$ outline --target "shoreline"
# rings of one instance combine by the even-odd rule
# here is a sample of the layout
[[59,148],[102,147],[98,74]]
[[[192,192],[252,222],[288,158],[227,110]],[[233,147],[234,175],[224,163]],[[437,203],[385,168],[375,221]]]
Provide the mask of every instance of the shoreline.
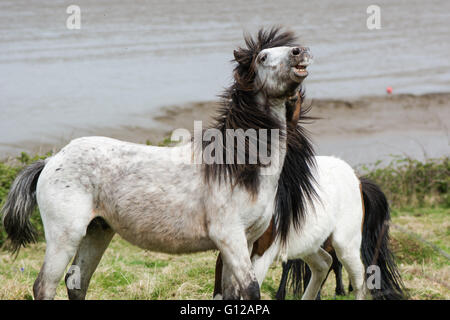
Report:
[[[310,133],[318,155],[335,155],[353,164],[364,164],[386,159],[388,154],[401,154],[419,159],[449,155],[449,129],[444,119],[450,119],[450,93],[430,93],[420,95],[404,94],[381,96],[372,96],[350,99],[311,99],[307,98],[305,103],[312,106],[309,114],[320,119],[304,125]],[[218,100],[161,107],[157,114],[143,114],[142,117],[151,119],[148,127],[126,125],[117,127],[82,128],[76,129],[70,137],[51,138],[32,141],[21,141],[11,145],[0,144],[1,159],[17,157],[22,151],[34,154],[41,154],[51,150],[58,150],[74,138],[92,135],[106,136],[136,143],[146,143],[146,141],[156,144],[169,136],[175,128],[184,128],[193,131],[193,120],[203,121],[203,128],[209,125],[219,105]]]

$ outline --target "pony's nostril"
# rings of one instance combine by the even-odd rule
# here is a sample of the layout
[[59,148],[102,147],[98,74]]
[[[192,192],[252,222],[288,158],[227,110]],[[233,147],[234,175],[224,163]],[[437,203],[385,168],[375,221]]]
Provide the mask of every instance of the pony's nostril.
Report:
[[299,55],[301,51],[298,47],[292,49],[292,54],[295,55]]

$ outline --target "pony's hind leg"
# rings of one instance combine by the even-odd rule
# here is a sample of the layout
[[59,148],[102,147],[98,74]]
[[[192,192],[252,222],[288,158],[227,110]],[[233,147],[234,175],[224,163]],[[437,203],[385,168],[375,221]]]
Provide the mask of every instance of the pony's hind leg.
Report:
[[54,298],[57,286],[68,264],[73,257],[79,244],[75,242],[69,243],[60,243],[64,240],[60,238],[61,242],[57,240],[51,242],[47,242],[47,246],[45,255],[45,259],[37,278],[33,286],[33,292],[35,300],[50,300]]
[[85,233],[86,227],[83,229],[75,226],[69,227],[68,225],[64,226],[57,225],[50,222],[51,223],[44,223],[47,243],[44,262],[33,287],[33,293],[36,300],[46,300],[53,299],[56,292],[57,286],[63,275],[66,268],[70,261],[74,256],[79,245]]
[[302,296],[302,300],[312,300],[316,299],[321,287],[327,276],[331,266],[332,262],[332,258],[324,249],[320,248],[318,252],[307,256],[303,258],[311,270],[311,278],[305,291],[304,295]]
[[366,293],[364,283],[364,266],[361,260],[360,251],[359,246],[351,242],[347,243],[341,243],[333,243],[337,256],[348,273],[349,275],[350,281],[355,292],[355,297],[357,300],[361,300],[365,298]]
[[92,197],[87,193],[82,190],[78,189],[73,185],[66,189],[55,188],[55,184],[46,184],[39,181],[41,184],[40,189],[38,184],[37,198],[44,227],[46,242],[46,251],[43,265],[35,282],[33,288],[33,292],[35,299],[53,299],[55,295],[57,286],[63,275],[68,264],[75,254],[83,237],[85,236],[87,227],[91,219],[92,209]]
[[99,217],[93,219],[89,225],[85,236],[81,242],[69,273],[66,274],[65,280],[69,299],[74,300],[81,300],[85,299],[90,280],[101,259],[102,256],[115,233],[103,219]]

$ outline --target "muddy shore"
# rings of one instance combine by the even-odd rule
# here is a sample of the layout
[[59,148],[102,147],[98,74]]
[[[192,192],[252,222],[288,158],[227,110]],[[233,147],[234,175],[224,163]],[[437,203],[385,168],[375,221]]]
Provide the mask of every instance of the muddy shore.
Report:
[[[372,163],[378,160],[388,161],[392,155],[408,156],[418,159],[441,157],[450,154],[450,141],[448,123],[450,116],[450,93],[435,93],[415,96],[407,94],[341,100],[325,99],[307,99],[306,103],[312,106],[310,115],[321,118],[304,126],[310,131],[318,155],[334,155],[342,158],[354,165]],[[203,127],[207,126],[217,111],[218,101],[212,101],[164,107],[156,114],[143,114],[143,119],[148,118],[149,127],[134,126],[106,127],[75,130],[72,136],[55,139],[46,142],[24,141],[12,147],[19,150],[42,153],[51,150],[57,150],[74,138],[89,135],[102,135],[138,143],[149,141],[154,144],[168,137],[175,128],[184,128],[193,131],[193,120],[203,120]],[[14,156],[14,154],[4,154],[4,156]]]

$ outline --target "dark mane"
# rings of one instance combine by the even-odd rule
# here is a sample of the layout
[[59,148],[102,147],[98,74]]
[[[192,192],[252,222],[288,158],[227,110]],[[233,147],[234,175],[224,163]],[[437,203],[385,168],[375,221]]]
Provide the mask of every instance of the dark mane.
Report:
[[[239,48],[234,51],[234,60],[237,64],[233,72],[234,82],[221,96],[221,105],[212,127],[217,129],[222,133],[223,141],[223,159],[226,159],[226,154],[231,150],[226,150],[226,129],[242,130],[255,129],[258,133],[258,129],[280,129],[280,135],[285,134],[283,124],[271,114],[268,105],[259,105],[255,98],[259,90],[255,86],[255,71],[254,66],[256,58],[260,51],[267,48],[292,45],[296,39],[293,33],[289,31],[283,31],[279,28],[272,28],[268,30],[260,29],[255,39],[245,34],[245,48]],[[258,141],[250,141],[246,138],[245,155],[245,164],[237,164],[237,159],[236,143],[234,150],[234,160],[232,164],[203,164],[204,181],[208,182],[213,180],[229,182],[234,186],[238,185],[242,186],[253,196],[257,194],[259,186],[259,170],[262,165],[259,161],[255,164],[249,164],[249,146],[258,147]],[[270,135],[269,133],[266,147],[270,152]],[[207,144],[203,142],[203,151]]]
[[[275,224],[275,235],[280,237],[282,244],[286,243],[291,224],[297,229],[300,227],[305,215],[306,206],[308,202],[312,204],[312,199],[318,197],[315,188],[316,182],[313,173],[316,165],[315,160],[315,153],[307,132],[301,123],[316,119],[306,115],[309,111],[311,107],[302,107],[298,124],[297,126],[289,126],[287,134],[287,151],[281,174],[279,179],[275,202],[275,210],[274,214]],[[301,100],[304,100],[304,92],[302,89],[301,94]]]

